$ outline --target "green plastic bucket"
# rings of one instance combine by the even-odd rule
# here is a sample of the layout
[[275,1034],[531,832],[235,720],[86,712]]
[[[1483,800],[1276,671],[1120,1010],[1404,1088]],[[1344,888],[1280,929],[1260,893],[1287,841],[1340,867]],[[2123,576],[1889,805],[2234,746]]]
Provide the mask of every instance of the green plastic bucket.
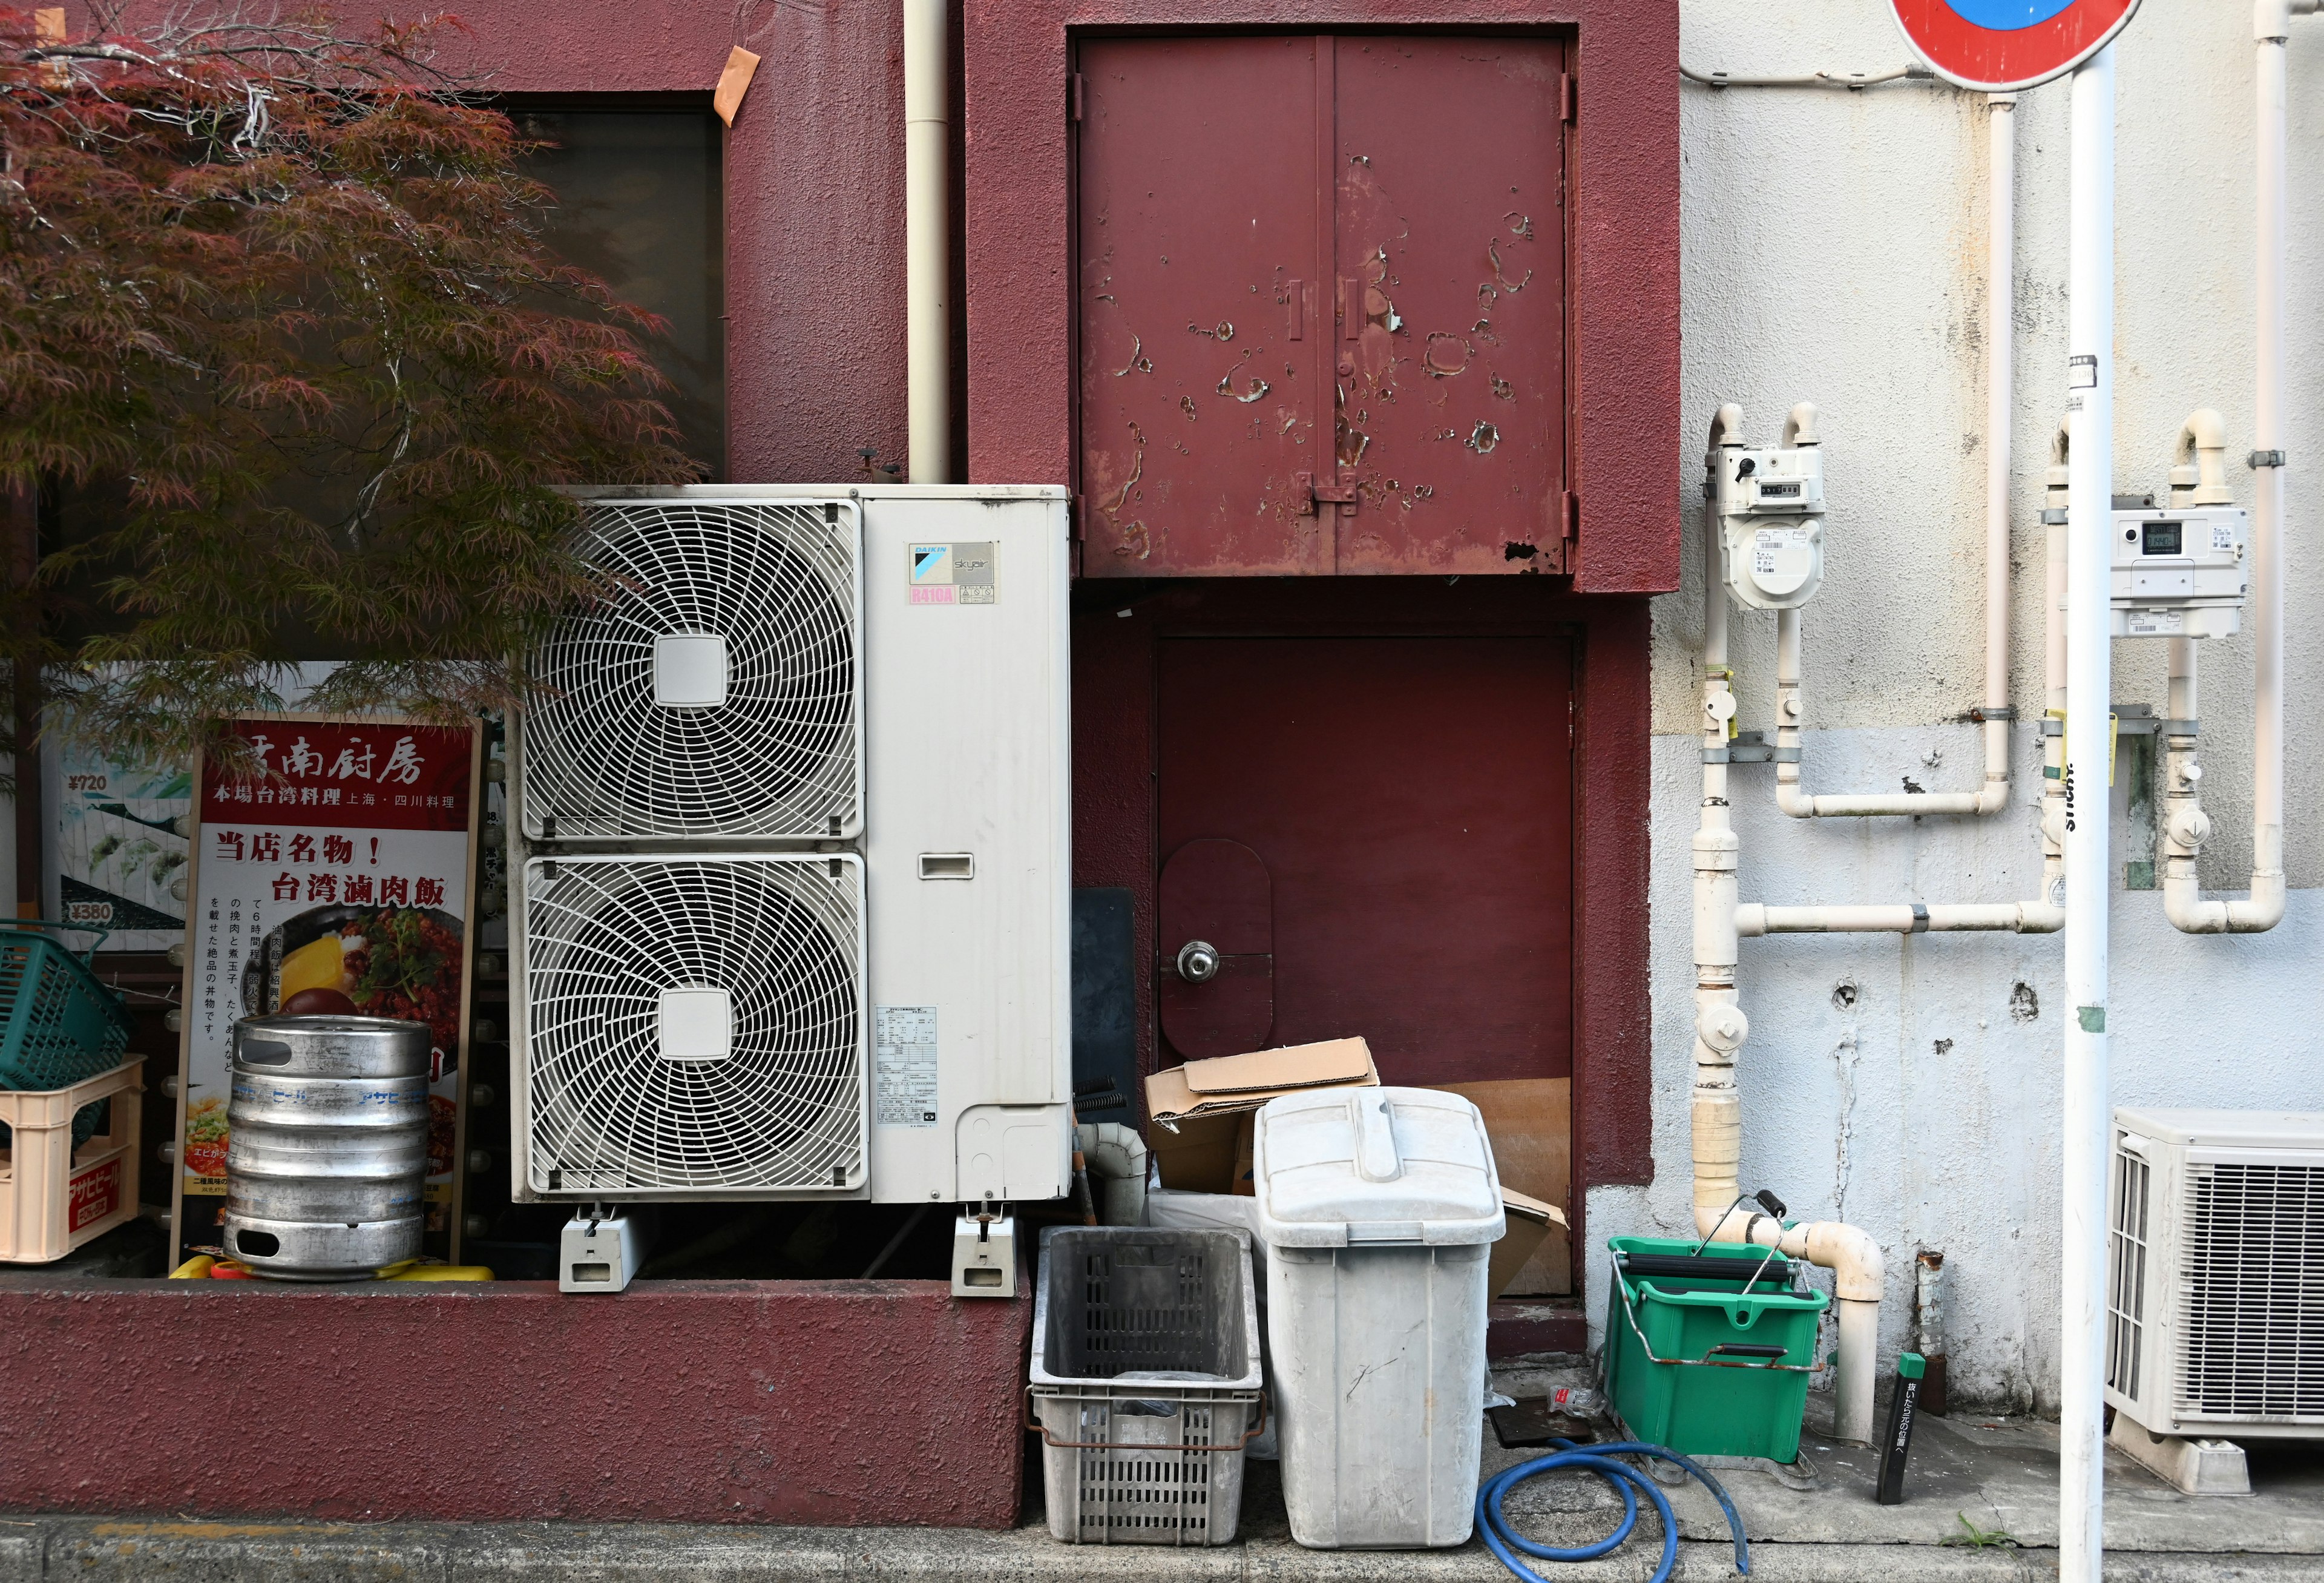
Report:
[[[1821,1292],[1792,1291],[1781,1255],[1748,1291],[1745,1285],[1768,1252],[1763,1247],[1715,1243],[1700,1249],[1702,1255],[1730,1260],[1738,1265],[1734,1279],[1618,1274],[1610,1283],[1604,1358],[1608,1396],[1635,1438],[1688,1454],[1758,1457],[1786,1464],[1795,1461],[1821,1314],[1831,1300]],[[1615,1254],[1693,1254],[1698,1249],[1692,1240],[1618,1236],[1608,1241]]]

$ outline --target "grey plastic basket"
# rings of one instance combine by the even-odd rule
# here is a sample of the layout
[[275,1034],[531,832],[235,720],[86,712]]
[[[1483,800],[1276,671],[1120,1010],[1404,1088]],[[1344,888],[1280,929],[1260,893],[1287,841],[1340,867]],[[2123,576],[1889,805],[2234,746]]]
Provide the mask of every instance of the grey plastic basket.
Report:
[[1044,1231],[1038,1264],[1030,1372],[1033,1424],[1042,1434],[1047,1523],[1054,1538],[1068,1542],[1218,1545],[1232,1541],[1238,1527],[1245,1445],[1264,1427],[1265,1409],[1249,1236],[1233,1229],[1067,1227]]

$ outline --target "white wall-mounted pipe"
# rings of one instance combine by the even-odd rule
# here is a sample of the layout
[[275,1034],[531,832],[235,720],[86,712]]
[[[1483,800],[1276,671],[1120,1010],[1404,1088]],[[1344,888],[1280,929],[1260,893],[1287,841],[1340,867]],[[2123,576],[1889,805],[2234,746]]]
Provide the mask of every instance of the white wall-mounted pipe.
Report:
[[908,464],[910,483],[952,483],[949,145],[948,0],[903,0],[908,375]]
[[1975,792],[1809,793],[1803,789],[1798,754],[1804,712],[1802,692],[1802,612],[1795,608],[1777,612],[1777,723],[1775,779],[1778,807],[1794,818],[1949,815],[1990,816],[2008,805],[2011,721],[2008,680],[2011,430],[2014,403],[2015,95],[1988,97],[1988,251],[1987,292],[1987,401],[1984,439],[1987,455],[1985,577],[1986,609],[1982,785]]
[[2114,317],[2115,51],[2110,43],[2074,70],[2071,78],[2069,227],[2069,457],[2065,823],[2064,1041],[2062,1124],[2061,1583],[2099,1583],[2103,1560],[2102,1391],[2105,1330],[2107,1140],[2109,1115],[2108,1033],[2108,784],[2111,748],[2111,521]]
[[1820,71],[1806,76],[1737,76],[1721,72],[1705,72],[1680,64],[1683,79],[1716,88],[1822,88],[1855,90],[1892,83],[1922,82],[1938,86],[1940,81],[1927,66],[1914,61],[1880,72],[1843,74]]
[[[1883,1265],[1878,1244],[1866,1231],[1834,1221],[1784,1227],[1765,1217],[1728,1215],[1739,1194],[1740,1114],[1735,1067],[1749,1025],[1738,1000],[1738,838],[1732,828],[1729,795],[1729,729],[1736,708],[1727,662],[1728,626],[1723,552],[1714,509],[1705,511],[1701,815],[1692,847],[1695,986],[1694,1081],[1691,1106],[1693,1201],[1698,1236],[1771,1245],[1834,1273],[1839,1323],[1834,1432],[1840,1439],[1869,1442],[1871,1439]],[[1721,447],[1741,445],[1739,406],[1721,406],[1712,423],[1711,464]]]
[[1747,903],[1738,907],[1736,925],[1738,936],[1750,939],[1774,934],[1989,931],[2053,933],[2064,925],[2061,911],[2039,901],[1977,904],[1924,903],[1786,906]]
[[[2192,933],[2261,933],[2281,921],[2286,903],[2283,861],[2283,678],[2284,494],[2282,408],[2284,376],[2288,87],[2286,57],[2290,15],[2316,12],[2319,0],[2255,0],[2256,161],[2256,302],[2251,602],[2254,608],[2255,730],[2254,751],[2253,868],[2247,898],[2204,900],[2200,893],[2198,856],[2210,823],[2200,808],[2192,644],[2181,660],[2175,639],[2172,671],[2174,692],[2183,673],[2191,703],[2183,715],[2174,701],[2167,740],[2163,887],[2165,914],[2175,928]],[[2200,469],[2208,439],[2214,456],[2223,455],[2224,434],[2191,435],[2209,411],[2191,416],[2181,440],[2195,439]]]

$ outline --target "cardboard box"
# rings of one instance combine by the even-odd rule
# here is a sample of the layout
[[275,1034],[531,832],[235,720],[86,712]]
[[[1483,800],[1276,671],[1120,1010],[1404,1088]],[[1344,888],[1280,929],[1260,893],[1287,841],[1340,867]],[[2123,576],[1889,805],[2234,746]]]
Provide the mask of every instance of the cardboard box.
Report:
[[1506,1187],[1501,1190],[1506,1225],[1505,1236],[1494,1245],[1489,1262],[1489,1295],[1497,1299],[1514,1282],[1554,1229],[1563,1234],[1567,1226],[1566,1217],[1559,1208]]
[[[1379,1086],[1366,1041],[1351,1038],[1191,1062],[1150,1075],[1146,1081],[1148,1149],[1157,1160],[1164,1187],[1194,1191],[1248,1194],[1252,1122],[1256,1110],[1276,1097],[1324,1088]],[[1237,1183],[1239,1167],[1246,1180]]]

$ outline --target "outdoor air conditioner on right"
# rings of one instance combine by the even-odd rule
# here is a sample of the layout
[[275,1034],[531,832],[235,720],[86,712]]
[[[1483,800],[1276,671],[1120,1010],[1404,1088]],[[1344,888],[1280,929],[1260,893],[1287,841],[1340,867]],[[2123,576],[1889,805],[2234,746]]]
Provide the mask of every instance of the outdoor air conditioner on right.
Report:
[[2324,1114],[2122,1107],[2114,1112],[2109,1203],[2108,1329],[2105,1400],[2155,1436],[2324,1437]]
[[606,580],[605,597],[559,620],[533,656],[545,695],[509,724],[512,1191],[517,1199],[595,1205],[692,1199],[850,1199],[894,1203],[1026,1201],[1065,1192],[1071,1140],[1065,500],[1062,490],[1035,487],[712,486],[590,492],[576,549]]

